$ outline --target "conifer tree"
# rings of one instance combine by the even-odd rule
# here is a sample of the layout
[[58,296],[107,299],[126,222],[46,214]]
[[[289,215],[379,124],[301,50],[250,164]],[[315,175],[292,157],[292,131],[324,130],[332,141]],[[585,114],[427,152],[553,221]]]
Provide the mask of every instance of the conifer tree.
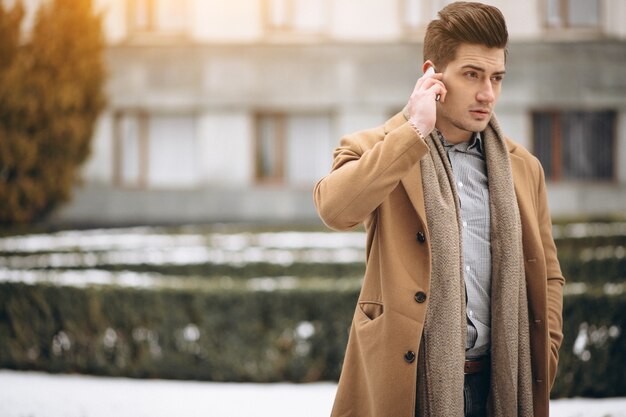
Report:
[[53,0],[40,5],[32,30],[25,34],[21,33],[21,23],[25,13],[20,1],[10,9],[0,6],[0,225],[4,226],[41,220],[60,204],[70,198],[72,189],[78,179],[79,169],[90,153],[90,143],[97,118],[105,104],[103,89],[105,74],[102,58],[104,44],[101,29],[101,17],[94,14],[91,0]]

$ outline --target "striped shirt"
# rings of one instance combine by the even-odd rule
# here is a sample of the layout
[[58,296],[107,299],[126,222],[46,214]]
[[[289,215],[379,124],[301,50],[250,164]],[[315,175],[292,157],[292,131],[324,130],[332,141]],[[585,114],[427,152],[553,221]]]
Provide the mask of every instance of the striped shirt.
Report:
[[454,144],[447,143],[441,134],[439,136],[445,148],[452,167],[457,192],[460,202],[462,230],[463,267],[467,305],[467,334],[466,357],[473,358],[481,356],[489,352],[490,340],[490,318],[491,261],[489,193],[486,162],[484,158],[482,139],[480,133],[476,133],[469,142]]

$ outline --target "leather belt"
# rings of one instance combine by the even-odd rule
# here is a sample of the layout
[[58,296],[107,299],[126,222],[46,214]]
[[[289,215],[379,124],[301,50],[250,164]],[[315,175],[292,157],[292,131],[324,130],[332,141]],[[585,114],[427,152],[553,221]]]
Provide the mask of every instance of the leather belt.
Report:
[[489,368],[490,364],[490,360],[489,356],[484,356],[480,358],[469,359],[465,360],[464,369],[464,374],[468,375],[469,374],[474,374],[479,373],[485,371]]

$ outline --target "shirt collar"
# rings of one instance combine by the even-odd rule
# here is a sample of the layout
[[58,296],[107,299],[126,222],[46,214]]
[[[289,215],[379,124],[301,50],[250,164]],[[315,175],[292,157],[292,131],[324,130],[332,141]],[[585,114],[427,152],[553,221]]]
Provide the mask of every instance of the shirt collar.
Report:
[[446,141],[441,132],[437,130],[438,137],[443,145],[447,148],[454,148],[465,152],[474,150],[482,154],[483,152],[483,141],[482,136],[480,132],[474,132],[471,139],[467,142],[462,142],[458,144],[453,144]]
[[481,153],[483,153],[483,143],[482,134],[479,132],[475,132],[472,138],[468,147],[468,149],[472,149],[475,148]]

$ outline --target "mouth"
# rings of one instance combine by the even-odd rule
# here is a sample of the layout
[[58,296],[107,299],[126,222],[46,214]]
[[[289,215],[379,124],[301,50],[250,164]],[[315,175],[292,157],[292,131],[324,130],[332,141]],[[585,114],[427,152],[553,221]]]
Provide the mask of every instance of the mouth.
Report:
[[471,111],[470,109],[470,113],[474,118],[483,120],[491,116],[491,111],[487,109],[472,109]]

